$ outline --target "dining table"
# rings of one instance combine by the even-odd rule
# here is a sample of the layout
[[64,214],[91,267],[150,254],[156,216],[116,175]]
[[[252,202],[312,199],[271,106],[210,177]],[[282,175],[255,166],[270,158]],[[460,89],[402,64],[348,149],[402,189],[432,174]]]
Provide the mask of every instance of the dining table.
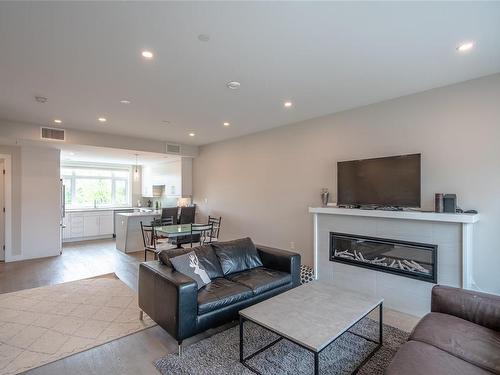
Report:
[[[156,233],[164,236],[168,238],[171,238],[185,236],[191,236],[191,224],[175,224],[173,225],[155,226]],[[177,248],[182,248],[182,244],[178,242],[177,244]],[[198,231],[204,228],[197,227]],[[198,224],[192,223],[198,225],[202,225],[207,223],[199,224]],[[207,224],[207,229],[210,226]]]

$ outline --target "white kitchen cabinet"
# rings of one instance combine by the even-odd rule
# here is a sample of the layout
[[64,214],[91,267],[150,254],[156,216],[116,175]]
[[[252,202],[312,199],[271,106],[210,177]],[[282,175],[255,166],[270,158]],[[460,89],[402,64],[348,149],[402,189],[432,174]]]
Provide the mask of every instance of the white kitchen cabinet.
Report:
[[93,213],[84,213],[84,237],[91,237],[98,236],[100,232],[99,218],[99,214]]
[[164,186],[164,195],[172,197],[190,197],[192,194],[192,158],[182,157],[175,161],[158,163],[143,166],[142,171],[142,195],[145,197],[153,197],[153,186]]
[[83,237],[84,233],[84,220],[83,213],[70,213],[69,215],[70,231],[70,237],[72,238],[79,237]]
[[114,231],[114,212],[111,210],[107,211],[97,210],[95,211],[89,211],[67,212],[65,218],[63,218],[63,225],[67,226],[63,230],[63,241],[80,240],[84,240],[87,238],[101,238],[104,236],[112,236]]
[[144,165],[142,168],[142,179],[141,177],[142,185],[142,196],[145,197],[152,197],[153,195],[153,167],[150,165]]
[[114,231],[114,218],[113,211],[108,211],[101,213],[99,216],[99,235],[112,235]]

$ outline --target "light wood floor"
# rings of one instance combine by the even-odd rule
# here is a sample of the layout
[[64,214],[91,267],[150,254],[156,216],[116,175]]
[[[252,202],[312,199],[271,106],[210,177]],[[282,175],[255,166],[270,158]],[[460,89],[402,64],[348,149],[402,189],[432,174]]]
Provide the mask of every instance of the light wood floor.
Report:
[[[116,250],[114,240],[87,241],[64,246],[62,256],[11,263],[0,263],[0,293],[5,293],[42,286],[82,279],[113,272],[133,290],[137,290],[139,264],[144,258],[143,252],[125,254]],[[152,363],[168,353],[177,351],[177,342],[160,327],[156,326],[140,332],[29,371],[28,374],[44,374],[48,375],[69,374],[75,375],[100,374],[159,374]],[[414,317],[387,309],[384,314],[384,322],[407,331],[411,330],[418,320]],[[231,324],[203,333],[185,341],[186,346],[229,327]]]
[[[124,282],[135,291],[137,288],[139,263],[144,260],[144,252],[125,254],[115,249],[115,242],[111,240],[102,241],[87,241],[64,246],[62,256],[27,261],[8,263],[0,263],[0,293],[4,293],[76,280],[114,272]],[[177,342],[160,327],[156,326],[140,332],[29,371],[26,374],[44,374],[48,375],[69,374],[75,375],[100,374],[150,374],[159,375],[158,371],[154,368],[153,362],[169,353],[177,351]],[[226,326],[196,336],[185,341],[186,346],[226,328]],[[147,259],[152,258],[151,253]]]

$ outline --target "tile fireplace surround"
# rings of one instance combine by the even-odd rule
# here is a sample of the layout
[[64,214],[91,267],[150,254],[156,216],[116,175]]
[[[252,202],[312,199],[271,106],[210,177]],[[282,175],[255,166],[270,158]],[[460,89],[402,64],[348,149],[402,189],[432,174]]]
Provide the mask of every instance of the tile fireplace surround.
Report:
[[328,281],[339,287],[377,297],[383,297],[385,306],[413,315],[422,316],[430,311],[430,299],[433,283],[418,280],[342,263],[330,261],[330,233],[333,232],[437,245],[437,280],[440,284],[471,289],[475,287],[472,271],[472,244],[473,226],[479,219],[479,215],[467,214],[454,214],[408,211],[387,211],[350,209],[331,207],[310,207],[309,212],[313,214],[314,226],[314,263],[317,279]]

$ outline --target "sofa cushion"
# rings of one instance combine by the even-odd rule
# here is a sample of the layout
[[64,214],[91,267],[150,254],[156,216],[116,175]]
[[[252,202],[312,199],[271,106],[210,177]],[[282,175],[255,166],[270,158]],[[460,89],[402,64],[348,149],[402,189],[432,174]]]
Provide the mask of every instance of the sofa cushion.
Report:
[[224,275],[228,275],[234,273],[243,271],[257,267],[262,266],[261,260],[256,248],[251,239],[249,237],[225,242],[217,242],[212,244],[212,245],[219,260]]
[[175,257],[170,258],[170,262],[175,270],[191,278],[197,282],[198,290],[202,287],[211,282],[211,280],[203,267],[200,263],[199,260],[194,251],[192,251],[186,254],[182,254]]
[[217,278],[207,285],[198,291],[198,314],[200,315],[244,300],[253,296],[253,293],[251,289],[241,284],[222,278]]
[[251,289],[255,294],[259,294],[269,290],[292,282],[291,274],[262,267],[259,267],[226,276],[230,280],[242,284]]
[[491,375],[491,373],[473,365],[433,346],[417,341],[407,341],[398,351],[390,364],[386,370],[384,375],[465,375]]
[[500,374],[500,332],[495,331],[451,315],[439,313],[429,313],[418,323],[409,339],[426,343],[434,346],[453,355],[482,368],[496,374]]
[[207,273],[210,279],[214,279],[219,277],[223,277],[223,274],[221,266],[213,248],[209,245],[202,246],[191,248],[172,249],[162,250],[159,254],[159,260],[164,264],[172,268],[172,264],[169,259],[171,258],[194,251],[202,267]]

